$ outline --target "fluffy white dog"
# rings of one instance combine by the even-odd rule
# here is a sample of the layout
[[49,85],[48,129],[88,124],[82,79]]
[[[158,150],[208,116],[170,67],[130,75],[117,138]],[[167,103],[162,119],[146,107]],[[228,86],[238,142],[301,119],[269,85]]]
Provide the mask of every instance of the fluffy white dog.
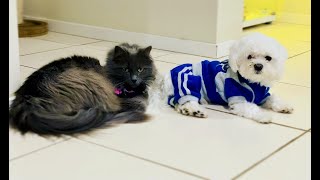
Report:
[[158,78],[157,87],[150,90],[150,97],[151,109],[162,99],[166,99],[168,104],[175,108],[178,113],[198,117],[207,117],[205,110],[200,104],[213,104],[228,105],[232,113],[244,117],[255,120],[261,123],[269,123],[272,119],[271,114],[261,109],[264,108],[283,113],[291,113],[294,109],[269,92],[270,88],[275,81],[279,80],[284,71],[284,67],[287,57],[287,53],[284,47],[275,40],[259,33],[254,33],[237,40],[230,49],[229,59],[224,61],[211,61],[205,60],[196,64],[183,64],[178,66],[173,69],[162,78]]

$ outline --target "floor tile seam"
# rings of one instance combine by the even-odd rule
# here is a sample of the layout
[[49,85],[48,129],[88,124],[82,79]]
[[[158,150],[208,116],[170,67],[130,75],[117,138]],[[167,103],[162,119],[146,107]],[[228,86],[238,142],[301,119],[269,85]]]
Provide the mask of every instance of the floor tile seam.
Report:
[[195,174],[181,169],[177,168],[161,163],[148,159],[143,157],[126,152],[121,150],[104,145],[100,144],[87,140],[82,139],[77,137],[74,137],[80,140],[94,145],[99,146],[102,148],[103,148],[126,155],[132,157],[136,159],[142,160],[156,165],[166,168],[191,176],[195,177],[199,179],[205,180],[209,180],[211,179],[200,175]]
[[[20,55],[20,57],[24,57],[25,56],[38,54],[57,50],[65,49],[73,47],[83,46],[85,45],[94,44],[92,43],[85,43],[83,44],[78,44],[74,45],[68,44],[62,44],[65,45],[69,45],[66,47],[56,48],[48,50],[36,52],[27,54]],[[89,49],[101,51],[102,51],[104,50],[94,49],[96,48],[86,47]],[[49,40],[48,42],[50,42]]]
[[278,148],[274,151],[269,154],[252,165],[247,168],[243,171],[241,172],[237,175],[232,178],[232,180],[235,180],[247,173],[251,171],[260,164],[264,162],[279,152],[287,147],[291,144],[299,139],[303,136],[309,132],[307,131],[306,131],[302,133],[297,136],[286,143]]
[[42,147],[38,149],[36,149],[27,153],[20,155],[11,159],[9,159],[9,162],[12,162],[20,159],[27,156],[40,151],[54,146],[60,143],[68,141],[72,139],[72,137],[68,137],[68,138],[55,142],[46,146]]
[[[269,124],[271,124],[275,125],[289,128],[305,132],[305,131],[309,131],[308,130],[300,128],[299,128],[292,126],[287,125],[279,123],[272,122]],[[239,116],[234,114],[233,113],[220,110],[208,107],[204,107],[207,109],[223,113],[235,116]]]

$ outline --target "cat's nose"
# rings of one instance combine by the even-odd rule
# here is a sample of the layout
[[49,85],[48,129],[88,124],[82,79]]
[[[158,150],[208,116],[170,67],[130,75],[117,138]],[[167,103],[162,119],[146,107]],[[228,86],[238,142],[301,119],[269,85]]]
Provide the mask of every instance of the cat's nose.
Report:
[[138,76],[134,75],[131,77],[131,81],[134,83],[138,82],[137,81],[137,77]]

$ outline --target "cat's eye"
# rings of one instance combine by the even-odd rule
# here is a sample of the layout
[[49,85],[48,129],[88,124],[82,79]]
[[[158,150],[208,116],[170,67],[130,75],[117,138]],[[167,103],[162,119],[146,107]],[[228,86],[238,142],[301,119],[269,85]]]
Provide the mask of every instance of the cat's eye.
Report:
[[130,70],[127,68],[123,68],[123,71],[128,72]]
[[248,55],[247,59],[252,59],[252,55]]
[[143,68],[139,68],[138,71],[138,72],[142,72],[144,69]]
[[271,59],[273,58],[269,56],[265,56],[265,59],[269,61],[273,60]]

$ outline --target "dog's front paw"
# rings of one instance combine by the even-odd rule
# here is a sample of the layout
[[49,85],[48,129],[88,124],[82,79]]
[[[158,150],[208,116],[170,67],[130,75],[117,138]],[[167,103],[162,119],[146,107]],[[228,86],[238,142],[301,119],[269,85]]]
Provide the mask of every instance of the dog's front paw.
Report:
[[207,116],[206,112],[205,111],[200,105],[198,102],[193,101],[189,101],[182,105],[178,104],[176,104],[175,109],[180,113],[184,115],[191,116],[193,116],[201,118],[206,118]]
[[268,113],[261,113],[261,114],[255,117],[253,117],[253,119],[260,123],[264,124],[268,124],[272,122],[272,115]]
[[261,109],[256,104],[250,103],[238,103],[230,105],[230,109],[232,113],[237,115],[240,116],[257,121],[257,122],[265,124],[270,123],[271,123],[272,119],[272,115],[270,113],[266,112]]
[[267,100],[262,106],[262,107],[273,110],[273,111],[283,113],[292,113],[294,109],[290,105],[283,101],[277,96],[275,95],[271,95],[273,96],[270,96]]
[[272,109],[273,111],[283,113],[292,113],[294,109],[290,105],[283,103],[279,104],[273,104]]

